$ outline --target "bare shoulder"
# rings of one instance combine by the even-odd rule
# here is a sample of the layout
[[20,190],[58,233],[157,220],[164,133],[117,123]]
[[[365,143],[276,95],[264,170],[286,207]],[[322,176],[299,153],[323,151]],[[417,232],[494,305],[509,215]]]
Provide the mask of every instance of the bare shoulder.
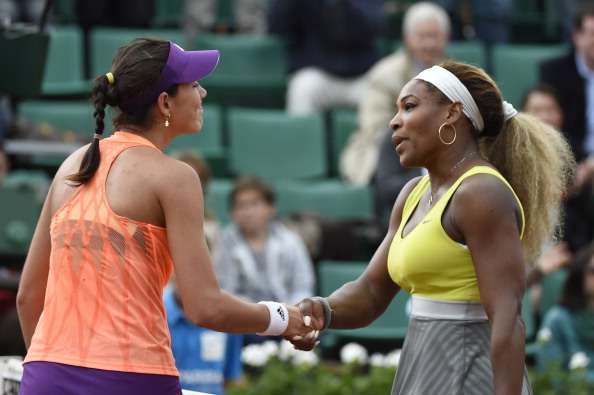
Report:
[[54,181],[64,182],[67,177],[79,171],[80,165],[84,156],[90,145],[91,144],[86,144],[78,149],[67,157],[60,166],[55,176]]
[[160,192],[171,192],[187,190],[195,191],[200,188],[200,182],[199,177],[195,170],[187,164],[168,156],[158,152],[154,152],[145,159],[148,159],[148,170],[151,174],[151,182]]
[[477,174],[463,180],[458,189],[454,195],[454,199],[467,204],[494,205],[502,205],[514,208],[517,204],[511,189],[499,178],[490,174]]
[[514,218],[513,215],[519,212],[519,205],[513,194],[511,189],[501,180],[497,177],[489,174],[476,174],[464,180],[452,198],[451,205],[456,223],[463,223],[469,220],[475,223],[480,222],[493,222],[501,220],[505,218]]
[[408,197],[409,195],[423,177],[424,176],[417,176],[408,181],[401,190],[398,196],[396,201],[398,202],[400,200],[404,203]]

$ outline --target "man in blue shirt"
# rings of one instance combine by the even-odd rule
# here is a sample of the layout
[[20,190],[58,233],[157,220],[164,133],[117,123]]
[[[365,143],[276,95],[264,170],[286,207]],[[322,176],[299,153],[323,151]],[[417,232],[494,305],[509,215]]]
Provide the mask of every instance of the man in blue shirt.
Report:
[[174,285],[165,291],[164,299],[170,333],[172,340],[172,349],[176,364],[180,374],[181,388],[218,395],[224,395],[224,385],[234,380],[238,380],[242,374],[241,361],[242,336],[223,333],[210,330],[195,325],[185,318],[179,299],[176,295]]

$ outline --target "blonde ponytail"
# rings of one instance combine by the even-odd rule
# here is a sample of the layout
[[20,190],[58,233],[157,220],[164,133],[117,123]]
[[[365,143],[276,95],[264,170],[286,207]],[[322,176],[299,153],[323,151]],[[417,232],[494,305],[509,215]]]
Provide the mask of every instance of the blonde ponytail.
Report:
[[523,241],[527,262],[532,265],[538,257],[543,243],[551,239],[555,230],[561,219],[559,207],[573,178],[575,167],[575,161],[570,147],[561,133],[530,115],[524,113],[520,113],[507,121],[498,136],[479,138],[480,148],[485,158],[495,166],[510,183],[522,203],[525,215],[525,229]]

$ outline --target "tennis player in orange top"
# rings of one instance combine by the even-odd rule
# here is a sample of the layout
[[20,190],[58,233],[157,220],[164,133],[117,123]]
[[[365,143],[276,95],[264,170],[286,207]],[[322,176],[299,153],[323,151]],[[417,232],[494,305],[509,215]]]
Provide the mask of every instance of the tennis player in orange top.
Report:
[[[176,270],[179,292],[187,317],[200,326],[224,332],[257,333],[265,335],[304,336],[313,332],[309,318],[303,318],[298,308],[268,301],[255,304],[245,302],[221,290],[215,276],[203,234],[204,212],[200,180],[192,168],[163,154],[165,147],[177,136],[200,130],[203,122],[202,104],[207,92],[196,82],[214,70],[219,60],[219,51],[185,51],[172,42],[148,39],[138,39],[118,50],[110,72],[96,79],[92,94],[95,107],[96,131],[92,143],[71,154],[58,170],[43,208],[24,268],[18,295],[18,312],[28,352],[25,360],[21,394],[84,394],[89,395],[180,394],[181,390],[172,354],[161,293],[172,271]],[[109,105],[115,110],[115,134],[103,140],[105,108]]]

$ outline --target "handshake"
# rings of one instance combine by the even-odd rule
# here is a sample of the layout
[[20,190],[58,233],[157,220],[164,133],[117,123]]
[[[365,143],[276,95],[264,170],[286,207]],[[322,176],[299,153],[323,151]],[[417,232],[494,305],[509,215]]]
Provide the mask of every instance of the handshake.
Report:
[[281,336],[291,342],[297,350],[311,351],[319,342],[318,338],[321,331],[328,328],[332,319],[332,310],[327,300],[320,297],[305,298],[295,306],[287,306],[289,313],[289,321],[287,329]]

